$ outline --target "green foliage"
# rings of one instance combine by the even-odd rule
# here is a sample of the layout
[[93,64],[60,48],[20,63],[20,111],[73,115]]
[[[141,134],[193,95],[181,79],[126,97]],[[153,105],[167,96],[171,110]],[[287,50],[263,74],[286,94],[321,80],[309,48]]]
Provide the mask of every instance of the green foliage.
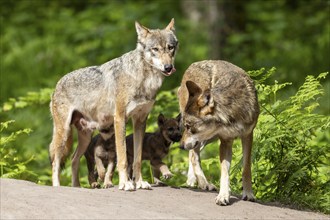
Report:
[[[329,172],[324,169],[326,167],[330,168],[329,157],[330,148],[329,143],[329,137],[330,117],[313,113],[319,105],[318,101],[320,97],[324,92],[319,81],[326,77],[328,73],[323,73],[316,77],[307,75],[305,83],[299,89],[297,93],[286,100],[281,100],[275,99],[279,90],[290,84],[287,83],[270,85],[258,84],[256,86],[259,92],[261,112],[255,132],[255,136],[253,158],[253,180],[257,197],[262,199],[277,200],[287,203],[295,204],[299,207],[308,207],[314,209],[319,206],[323,211],[329,212],[329,206],[330,188],[330,184]],[[233,177],[239,175],[238,171],[232,173]]]
[[16,139],[20,138],[21,134],[28,134],[32,132],[29,128],[12,132],[8,135],[3,135],[4,131],[7,130],[11,123],[14,123],[14,120],[10,120],[12,121],[1,122],[0,129],[1,138],[0,141],[0,177],[7,178],[12,178],[19,179],[28,180],[36,182],[38,178],[36,173],[32,172],[27,168],[27,164],[35,158],[31,157],[27,159],[20,157],[17,153],[17,149],[18,147],[14,144]]
[[53,89],[45,88],[47,89],[42,89],[38,92],[28,92],[26,96],[17,98],[18,99],[13,98],[9,98],[9,100],[3,104],[3,106],[0,110],[0,112],[5,111],[9,111],[13,109],[14,108],[24,108],[33,105],[39,105],[48,104],[50,100],[51,95],[53,91]]
[[[278,71],[272,79],[276,79],[280,81],[289,81],[296,82],[298,86],[303,83],[305,76],[312,73],[318,73],[330,70],[329,62],[324,61],[330,59],[329,46],[329,35],[330,31],[329,14],[329,1],[318,0],[296,1],[279,1],[250,1],[242,5],[243,11],[246,13],[241,13],[233,27],[230,28],[226,46],[224,48],[225,59],[229,59],[234,63],[239,63],[243,69],[259,68],[264,67],[269,68],[273,66],[277,67]],[[239,29],[234,26],[242,26]],[[235,16],[234,12],[231,16]]]

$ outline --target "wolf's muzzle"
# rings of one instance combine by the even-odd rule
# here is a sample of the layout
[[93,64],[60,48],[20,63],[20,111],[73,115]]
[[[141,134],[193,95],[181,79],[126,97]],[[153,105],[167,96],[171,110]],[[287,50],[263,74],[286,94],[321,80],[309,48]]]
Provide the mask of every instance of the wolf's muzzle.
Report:
[[170,139],[174,142],[179,142],[181,140],[182,136],[183,135],[173,135],[175,136],[171,136]]
[[176,71],[175,67],[171,64],[165,64],[164,67],[164,71],[161,72],[166,76],[169,76]]
[[171,64],[166,64],[165,63],[164,68],[167,73],[170,73],[172,70],[173,69],[173,65]]

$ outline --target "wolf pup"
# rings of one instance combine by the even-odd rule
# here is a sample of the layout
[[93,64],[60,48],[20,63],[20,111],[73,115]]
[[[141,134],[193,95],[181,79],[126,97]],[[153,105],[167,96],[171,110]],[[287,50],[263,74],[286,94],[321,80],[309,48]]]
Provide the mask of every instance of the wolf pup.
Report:
[[[160,172],[164,178],[167,179],[171,178],[173,175],[169,170],[168,166],[164,163],[162,161],[163,158],[168,155],[170,146],[174,142],[179,142],[182,136],[180,126],[181,115],[180,114],[175,118],[165,118],[163,114],[159,114],[158,119],[158,124],[159,130],[154,133],[146,133],[143,141],[143,145],[142,160],[149,160],[152,167],[153,172],[154,182],[157,185],[164,185],[160,179]],[[133,136],[132,134],[126,137],[127,147],[128,163],[130,167],[133,163]],[[131,170],[130,176],[132,176],[132,169],[128,169]]]
[[[116,165],[116,151],[114,131],[113,126],[109,128],[101,130],[99,134],[94,137],[88,147],[84,155],[86,159],[88,171],[88,180],[92,188],[100,188],[100,184],[98,184],[97,180],[98,176],[104,183],[104,188],[108,188],[113,187],[112,179]],[[107,136],[103,135],[107,133]],[[96,171],[94,170],[96,165]]]
[[193,186],[197,182],[200,188],[211,189],[214,187],[208,183],[201,168],[199,150],[209,142],[219,138],[221,142],[220,147],[221,179],[220,177],[220,191],[216,199],[217,205],[229,205],[230,189],[229,171],[232,155],[232,146],[234,138],[240,138],[242,142],[243,152],[243,199],[253,201],[254,197],[252,190],[251,175],[251,151],[253,139],[253,130],[256,125],[259,113],[259,108],[256,90],[253,82],[243,69],[225,61],[212,61],[210,60],[193,63],[185,72],[178,92],[180,109],[182,116],[182,122],[185,128],[181,142],[181,147],[189,151],[189,167],[187,184]]
[[[158,121],[159,131],[152,133],[146,133],[144,137],[142,157],[143,160],[149,160],[153,170],[154,182],[158,185],[164,185],[160,179],[160,172],[165,179],[171,178],[172,174],[169,170],[166,164],[161,161],[168,154],[170,146],[173,142],[179,142],[181,138],[180,121],[180,114],[175,118],[165,118],[163,114],[158,115]],[[115,165],[115,143],[114,136],[109,139],[105,139],[100,135],[96,135],[92,140],[85,154],[88,168],[88,176],[89,182],[92,188],[100,187],[96,180],[98,175],[102,181],[104,179],[104,189],[113,186],[112,181]],[[132,166],[134,157],[133,152],[133,135],[126,136],[128,167],[129,176],[132,177]],[[97,173],[94,173],[94,168],[96,164]],[[107,167],[107,171],[105,171],[105,167]]]
[[[81,118],[92,124],[98,124],[91,126],[102,130],[114,125],[119,176],[119,190],[134,190],[138,188],[150,189],[150,184],[144,181],[141,174],[142,142],[144,136],[147,117],[155,101],[156,94],[166,76],[170,76],[175,70],[174,59],[178,44],[174,31],[174,20],[173,18],[166,28],[152,30],[145,27],[136,22],[135,25],[137,33],[137,45],[136,49],[106,63],[99,66],[86,67],[69,73],[60,79],[51,98],[50,107],[53,120],[53,136],[49,148],[52,171],[52,186],[60,186],[60,168],[63,164],[72,147],[73,139],[73,124],[78,130],[78,145],[72,157],[72,186],[80,186],[78,171],[81,156],[84,154],[91,140],[92,131],[88,129],[79,129],[82,126],[76,126]],[[135,184],[127,178],[127,162],[125,136],[126,124],[128,118],[132,118],[134,130],[134,150],[133,177]]]

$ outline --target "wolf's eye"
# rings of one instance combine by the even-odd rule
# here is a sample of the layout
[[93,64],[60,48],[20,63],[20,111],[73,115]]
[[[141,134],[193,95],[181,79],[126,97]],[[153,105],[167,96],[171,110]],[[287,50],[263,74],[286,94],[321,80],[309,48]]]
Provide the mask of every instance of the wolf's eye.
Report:
[[154,51],[157,52],[159,51],[159,49],[155,47],[151,49]]
[[169,50],[173,50],[174,48],[174,46],[170,45],[168,47]]
[[173,132],[175,130],[173,129],[175,128],[171,127],[167,129],[169,132]]

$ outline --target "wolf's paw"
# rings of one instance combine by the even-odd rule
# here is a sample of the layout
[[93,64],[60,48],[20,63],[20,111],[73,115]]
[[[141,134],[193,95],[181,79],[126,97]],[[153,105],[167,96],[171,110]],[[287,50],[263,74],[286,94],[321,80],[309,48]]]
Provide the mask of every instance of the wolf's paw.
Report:
[[166,173],[164,173],[163,176],[164,180],[165,178],[166,180],[171,178],[172,176],[173,178],[173,174],[170,172]]
[[156,184],[154,185],[159,186],[167,186],[167,184],[161,181],[158,181],[154,183]]
[[136,184],[136,189],[151,189],[151,186],[148,182],[140,180],[141,181],[137,181]]
[[91,183],[91,188],[95,189],[96,188],[100,188],[100,184],[96,182],[92,182],[94,183]]
[[230,204],[229,200],[230,198],[230,194],[228,193],[219,193],[219,194],[216,198],[215,200],[216,204],[225,206]]
[[208,183],[206,184],[205,184],[199,187],[203,190],[210,191],[215,191],[218,189],[212,184]]
[[105,183],[104,186],[105,190],[107,188],[110,188],[114,186],[112,182],[108,182],[110,183]]
[[132,181],[124,181],[126,182],[119,183],[119,188],[118,186],[119,190],[131,191],[134,191],[135,189],[135,187]]
[[255,198],[252,192],[247,192],[243,190],[243,192],[242,199],[246,201],[248,201],[255,202]]

